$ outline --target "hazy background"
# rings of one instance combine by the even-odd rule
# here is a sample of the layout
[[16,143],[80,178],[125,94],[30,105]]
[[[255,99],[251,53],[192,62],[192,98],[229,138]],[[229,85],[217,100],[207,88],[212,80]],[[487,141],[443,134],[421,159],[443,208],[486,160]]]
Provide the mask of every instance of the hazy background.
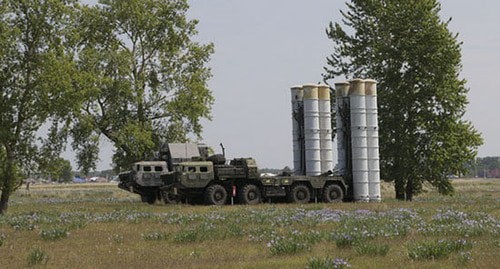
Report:
[[[345,2],[336,0],[315,0],[311,1],[295,0],[190,0],[189,18],[199,19],[197,40],[203,43],[210,42],[215,43],[215,51],[210,64],[214,77],[208,82],[216,101],[213,107],[213,120],[204,122],[204,142],[219,151],[219,143],[224,143],[228,157],[255,157],[260,167],[281,168],[292,165],[291,120],[289,87],[296,84],[316,83],[322,80],[321,75],[332,46],[325,33],[325,29],[330,21],[340,22],[340,9],[345,9]],[[500,156],[500,143],[496,136],[499,132],[500,126],[496,117],[500,111],[497,102],[500,98],[500,89],[496,77],[500,75],[500,37],[498,27],[500,20],[498,13],[500,2],[489,0],[470,1],[464,0],[442,0],[442,19],[453,18],[449,26],[452,32],[459,33],[459,40],[464,42],[462,48],[463,78],[467,79],[470,90],[468,97],[470,102],[465,118],[472,121],[475,127],[483,134],[484,144],[479,150],[479,156]],[[105,143],[101,149],[101,159],[97,170],[111,168],[112,147]],[[66,152],[65,158],[73,158],[72,152]]]

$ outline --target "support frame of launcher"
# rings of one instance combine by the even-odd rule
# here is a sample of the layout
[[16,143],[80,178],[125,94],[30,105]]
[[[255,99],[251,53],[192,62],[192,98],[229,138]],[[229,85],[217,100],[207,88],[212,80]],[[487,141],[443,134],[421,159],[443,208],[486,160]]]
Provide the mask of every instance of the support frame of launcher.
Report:
[[[331,94],[332,90],[326,85],[307,84],[291,88],[292,104],[294,172],[273,176],[260,175],[254,158],[235,158],[227,162],[224,154],[208,156],[208,146],[192,144],[167,144],[156,161],[144,161],[135,163],[132,170],[119,175],[119,188],[141,195],[142,202],[155,203],[158,199],[168,203],[186,203],[221,205],[229,203],[256,204],[266,201],[284,201],[293,203],[354,201],[377,202],[381,200],[380,189],[377,118],[376,81],[355,79],[347,83],[336,83],[335,94]],[[333,169],[333,130],[337,131],[337,169]],[[334,129],[332,122],[332,113],[337,115]]]

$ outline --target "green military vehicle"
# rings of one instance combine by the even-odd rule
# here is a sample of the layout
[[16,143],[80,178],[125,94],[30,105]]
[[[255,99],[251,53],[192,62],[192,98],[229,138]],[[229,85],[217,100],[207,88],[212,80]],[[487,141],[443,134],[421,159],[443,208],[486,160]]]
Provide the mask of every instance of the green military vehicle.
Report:
[[161,176],[172,172],[175,167],[180,163],[196,159],[202,159],[208,157],[208,147],[202,144],[178,143],[170,143],[164,145],[160,150],[156,160],[148,161],[141,161],[133,164],[130,171],[120,173],[118,187],[127,191],[141,195],[141,201],[152,204],[161,199],[169,201],[168,197],[165,198],[161,196],[160,189],[164,184]]
[[159,188],[164,185],[160,175],[167,174],[169,170],[165,161],[142,161],[140,162],[134,163],[132,170],[122,173],[120,173],[118,186],[123,189],[133,193],[140,194],[142,202],[146,202],[153,205],[160,197]]
[[192,161],[179,163],[172,172],[162,174],[163,185],[160,189],[161,195],[166,203],[185,201],[192,203],[201,203],[213,205],[222,205],[231,201],[243,204],[257,204],[263,201],[269,201],[284,198],[289,202],[298,203],[307,203],[311,201],[338,202],[345,198],[348,191],[348,186],[342,177],[333,176],[331,172],[317,176],[295,176],[291,175],[269,176],[260,176],[255,160],[251,158],[235,158],[226,165],[225,158],[221,155],[213,155],[205,161]]

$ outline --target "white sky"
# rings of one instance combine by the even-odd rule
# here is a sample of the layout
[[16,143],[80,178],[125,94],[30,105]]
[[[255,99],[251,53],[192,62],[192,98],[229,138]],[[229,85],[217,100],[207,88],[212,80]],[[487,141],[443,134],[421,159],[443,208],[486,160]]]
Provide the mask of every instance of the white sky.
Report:
[[[293,85],[319,82],[333,43],[326,38],[325,29],[330,21],[339,21],[341,17],[338,10],[346,8],[343,0],[315,0],[311,1],[295,0],[189,0],[191,7],[188,15],[199,20],[197,41],[214,42],[216,51],[210,63],[213,75],[208,85],[216,99],[213,109],[213,121],[204,122],[204,142],[219,152],[219,142],[224,143],[228,157],[255,157],[260,167],[281,168],[292,165],[291,120],[289,88]],[[483,135],[484,144],[479,150],[479,156],[500,156],[500,143],[496,136],[500,131],[500,127],[495,118],[500,109],[496,104],[500,96],[495,76],[500,74],[500,36],[498,31],[500,2],[492,0],[443,0],[441,13],[443,20],[453,16],[449,29],[459,33],[459,40],[463,41],[463,77],[468,80],[470,102],[466,116]],[[108,145],[102,148],[101,160],[97,170],[110,168],[112,151]]]

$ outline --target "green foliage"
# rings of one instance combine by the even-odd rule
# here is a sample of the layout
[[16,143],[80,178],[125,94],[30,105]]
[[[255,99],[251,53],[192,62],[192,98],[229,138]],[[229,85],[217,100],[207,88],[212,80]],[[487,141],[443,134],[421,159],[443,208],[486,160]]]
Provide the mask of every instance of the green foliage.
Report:
[[324,258],[320,258],[314,257],[310,259],[309,260],[306,268],[309,269],[328,269],[332,268],[333,261],[332,259],[328,257]]
[[165,240],[168,238],[168,234],[164,232],[160,231],[153,231],[141,235],[144,240],[149,241],[160,241]]
[[362,238],[357,236],[354,236],[350,234],[339,234],[334,236],[334,241],[337,247],[340,248],[347,248],[352,246],[356,244],[362,240]]
[[197,241],[199,237],[199,233],[197,230],[193,229],[185,229],[187,230],[182,230],[175,234],[174,237],[174,242],[179,243],[189,243]]
[[[65,138],[66,128],[69,122],[67,117],[74,107],[75,101],[73,89],[73,76],[76,69],[73,63],[73,56],[67,48],[67,34],[72,28],[72,19],[73,11],[77,4],[75,0],[57,1],[24,1],[4,0],[0,9],[0,108],[0,157],[2,161],[0,176],[0,188],[2,195],[0,202],[0,214],[6,211],[10,194],[19,187],[22,174],[26,175],[33,169],[41,151],[45,151],[45,157],[52,158],[60,152]],[[51,126],[48,137],[44,139],[38,137],[38,131],[45,122]]]
[[465,80],[458,77],[461,70],[461,51],[457,36],[448,30],[448,22],[441,21],[439,14],[441,4],[436,0],[377,0],[373,1],[353,0],[347,3],[347,11],[342,11],[344,27],[340,23],[330,24],[326,32],[334,44],[333,53],[328,59],[328,65],[325,69],[324,80],[333,79],[339,76],[356,77],[368,77],[378,80],[381,169],[383,178],[390,181],[395,181],[396,195],[398,199],[412,200],[413,195],[421,192],[423,182],[428,181],[444,194],[451,194],[453,189],[446,175],[464,173],[467,165],[474,159],[478,146],[482,144],[482,139],[471,123],[462,119],[467,104]]
[[73,171],[71,164],[68,160],[63,160],[65,161],[61,161],[58,171],[58,177],[60,182],[71,182],[73,178]]
[[470,250],[473,246],[471,242],[462,239],[455,241],[449,240],[429,241],[425,241],[407,245],[408,255],[410,259],[417,260],[423,260],[444,258],[448,256],[449,254],[465,250]]
[[[34,185],[28,197],[22,189],[13,194],[12,213],[0,216],[0,238],[3,233],[7,237],[0,249],[0,255],[9,259],[1,259],[2,268],[27,268],[27,255],[36,245],[50,255],[49,267],[67,264],[77,264],[82,268],[101,268],[104,263],[111,268],[138,268],[145,267],[164,268],[166,261],[177,268],[281,268],[346,268],[351,263],[353,268],[459,268],[466,266],[477,268],[497,268],[500,243],[498,205],[500,180],[473,180],[453,180],[457,196],[440,196],[434,190],[421,196],[413,203],[403,203],[389,199],[383,203],[375,205],[371,204],[347,203],[333,206],[329,204],[306,204],[301,206],[286,204],[263,204],[252,206],[235,206],[213,207],[184,205],[168,206],[151,206],[141,202],[137,196],[119,189],[115,184],[54,184]],[[443,239],[451,243],[449,258],[413,260],[409,258],[407,249],[410,244],[429,242],[439,242],[435,239]],[[282,237],[297,243],[305,244],[307,248],[295,252],[273,255],[266,244],[277,237]],[[75,228],[82,229],[71,233],[69,238],[57,241],[43,240],[38,233],[51,227],[67,227],[71,232]],[[364,239],[351,247],[339,249],[331,238],[332,233],[341,233],[359,235]],[[369,244],[380,246],[386,244],[391,248],[386,256],[373,256],[358,253],[358,247]],[[184,231],[192,231],[197,236],[194,241],[182,243],[174,241],[174,235]],[[472,236],[453,232],[459,226],[462,231],[481,225],[484,233]],[[168,238],[159,241],[143,239],[142,235],[151,233],[168,234]],[[474,240],[472,249],[462,248],[459,239]],[[383,191],[389,193],[387,187],[391,185],[383,182]],[[141,259],[123,259],[123,257],[141,257]],[[87,223],[90,225],[75,227],[79,223]],[[78,253],[78,255],[67,255],[58,253]]]
[[0,247],[3,246],[4,243],[6,239],[6,236],[4,234],[0,234]]
[[476,162],[478,169],[482,170],[485,169],[489,170],[500,169],[500,157],[496,156],[493,157],[490,156],[482,158],[477,157]]
[[267,245],[273,255],[277,255],[292,254],[297,253],[303,251],[310,250],[310,245],[304,241],[301,235],[298,231],[293,231],[292,233],[285,235],[279,236],[281,235],[275,235]]
[[53,159],[46,159],[44,158],[40,160],[39,165],[39,170],[41,174],[45,176],[50,177],[52,181],[63,182],[70,182],[73,177],[72,167],[70,161],[67,160],[60,157]]
[[356,247],[356,251],[359,255],[372,256],[386,256],[389,250],[389,246],[386,244],[382,245],[378,245],[370,243],[364,243]]
[[329,257],[321,258],[314,257],[309,260],[306,268],[309,269],[338,269],[349,268],[351,267],[350,263],[343,259],[337,258],[334,259]]
[[209,69],[206,65],[213,50],[213,44],[203,45],[190,40],[196,33],[196,21],[185,18],[188,7],[187,0],[164,1],[148,0],[119,1],[115,0],[102,0],[99,5],[81,8],[78,21],[79,34],[81,38],[78,54],[79,81],[77,86],[84,102],[77,113],[72,133],[79,166],[86,172],[95,167],[101,135],[106,137],[116,148],[113,160],[117,168],[127,168],[132,162],[148,158],[165,142],[185,142],[190,134],[200,136],[202,129],[200,119],[205,118],[209,119],[213,97],[206,84],[211,75]]
[[42,249],[38,248],[33,248],[29,253],[27,258],[28,264],[28,266],[33,266],[41,264],[46,264],[48,261],[49,257]]
[[470,251],[463,251],[465,252],[460,252],[458,256],[458,262],[461,266],[465,266],[467,264],[471,261],[473,260],[472,255]]
[[[210,76],[210,70],[206,65],[213,50],[213,45],[202,45],[190,40],[196,33],[196,21],[185,18],[188,7],[186,0],[166,1],[118,1],[104,0],[98,5],[81,7],[76,0],[54,1],[22,1],[8,0],[2,2],[0,9],[0,124],[0,215],[6,210],[10,194],[19,187],[22,178],[37,170],[63,181],[68,181],[72,177],[70,164],[58,156],[65,146],[67,135],[71,133],[79,165],[85,173],[94,168],[99,151],[100,136],[104,136],[112,142],[116,148],[114,160],[118,167],[125,167],[134,161],[151,157],[163,142],[185,142],[189,134],[200,136],[202,129],[200,122],[201,118],[209,118],[213,97],[206,84]],[[48,126],[48,136],[38,137],[41,126]]]
[[[490,170],[500,170],[500,157],[498,156],[486,156],[488,157],[480,158],[476,158],[474,163],[471,166],[471,170],[473,171],[469,171],[469,174],[473,176],[483,177],[487,177]],[[495,175],[492,176],[495,177]]]
[[43,240],[52,241],[54,241],[65,238],[69,235],[69,231],[68,228],[62,227],[52,227],[54,228],[45,229],[41,230],[40,235]]

